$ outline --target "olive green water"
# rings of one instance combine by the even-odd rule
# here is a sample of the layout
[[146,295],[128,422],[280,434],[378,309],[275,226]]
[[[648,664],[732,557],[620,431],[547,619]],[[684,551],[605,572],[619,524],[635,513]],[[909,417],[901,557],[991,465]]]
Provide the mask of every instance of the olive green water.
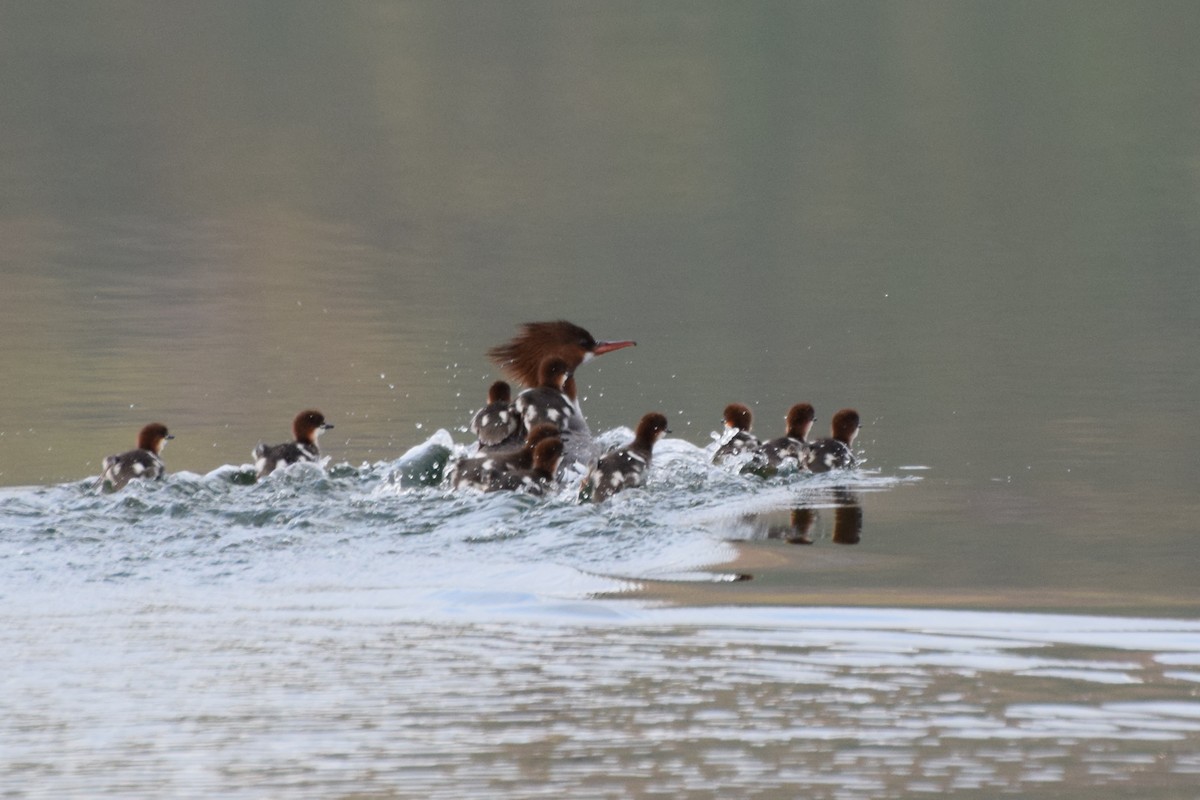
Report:
[[[822,431],[842,405],[859,408],[868,473],[885,483],[857,487],[859,543],[836,542],[834,508],[821,493],[799,497],[820,507],[806,547],[772,538],[753,546],[754,582],[692,586],[678,598],[701,605],[763,602],[1124,615],[1165,625],[1173,617],[1185,635],[1200,611],[1200,9],[1190,3],[8,3],[0,5],[0,482],[7,494],[6,623],[29,645],[21,677],[9,690],[52,699],[96,642],[70,599],[118,610],[100,630],[117,639],[136,630],[190,625],[193,612],[220,622],[209,645],[264,690],[271,670],[259,674],[238,627],[248,619],[270,641],[320,653],[321,636],[291,636],[292,611],[310,592],[336,592],[319,627],[370,653],[392,634],[360,623],[360,614],[407,617],[429,599],[371,594],[409,572],[386,564],[412,557],[411,543],[375,554],[367,572],[324,573],[366,538],[417,526],[445,530],[435,496],[368,511],[382,467],[337,480],[332,508],[347,509],[343,550],[323,542],[313,553],[292,524],[311,515],[332,536],[335,513],[305,507],[283,520],[275,509],[305,495],[231,495],[195,477],[244,462],[258,440],[282,441],[303,407],[320,407],[337,428],[321,440],[335,464],[389,463],[442,427],[464,442],[461,430],[496,375],[483,354],[524,320],[564,318],[639,347],[604,356],[580,369],[585,408],[594,431],[632,425],[649,409],[671,417],[673,437],[703,446],[728,401],[752,404],[759,433],[775,435],[788,405],[813,402]],[[336,784],[285,781],[273,791],[293,795],[704,796],[727,773],[698,765],[728,757],[735,796],[791,796],[785,786],[867,797],[952,786],[891,763],[853,730],[843,736],[869,749],[839,765],[815,748],[808,772],[772,783],[749,736],[730,748],[690,749],[692,716],[612,721],[632,732],[628,750],[556,753],[596,772],[527,765],[557,756],[535,741],[515,757],[527,779],[493,784],[434,754],[412,762],[371,762],[381,739],[365,738]],[[270,755],[310,726],[303,708],[258,727],[262,747],[242,779],[224,744],[205,750],[186,726],[228,706],[245,715],[214,734],[222,743],[257,725],[253,701],[239,695],[205,694],[193,717],[147,723],[114,687],[79,728],[68,705],[44,711],[4,733],[46,736],[46,752],[84,753],[90,738],[122,718],[201,749],[202,788],[248,786],[322,764],[322,736],[307,739],[287,768]],[[984,711],[972,735],[1024,718],[1022,668],[1038,679],[1036,697],[1050,703],[1179,702],[1185,719],[1195,678],[1153,665],[1194,663],[1190,639],[1156,641],[1137,651],[1136,689],[1091,694],[1020,667],[966,697],[956,677],[924,661],[916,669],[924,690],[881,689],[873,701],[899,719],[921,716],[944,696]],[[997,749],[928,744],[960,766],[1025,758],[1054,761],[1052,770],[1012,771],[963,785],[1094,797],[1117,766],[1132,762],[1129,782],[1165,796],[1186,795],[1196,734],[1186,726],[1170,757],[1120,751],[1122,734],[1092,739],[1085,726],[996,757]],[[75,485],[149,421],[163,420],[177,436],[166,452],[172,500],[88,501]],[[136,770],[137,736],[99,761],[52,776],[31,751],[0,765],[0,776],[40,775],[46,797],[85,791],[97,774],[113,796],[191,786],[174,754]],[[694,517],[647,518],[646,537],[762,538],[781,510],[760,496],[724,508],[690,471],[664,505]],[[559,523],[603,552],[606,535],[644,523],[639,516],[542,518],[515,524],[537,531],[488,555],[540,575],[527,588],[537,598],[563,589],[539,563],[597,566],[560,555]],[[520,650],[515,676],[533,679],[523,622],[496,621],[464,602],[478,677],[494,667],[485,657],[497,640]],[[428,570],[432,592],[479,591],[495,577],[460,547]],[[199,540],[251,528],[245,577],[204,548],[179,550],[160,515]],[[452,696],[457,682],[438,683],[436,629],[417,626],[416,685],[424,696]],[[637,737],[656,724],[686,766],[647,778]],[[344,668],[387,687],[392,661],[350,658],[303,674],[314,686],[338,681]],[[572,716],[576,694],[550,692],[538,723],[566,725],[564,737],[609,729]],[[632,624],[613,634],[635,655],[652,652],[657,622]],[[255,595],[254,586],[273,586],[289,569],[321,575],[280,600]],[[592,631],[553,624],[560,656],[591,652]],[[148,667],[187,658],[192,643],[152,648],[131,662]],[[53,536],[121,530],[120,545],[45,544]],[[663,652],[687,675],[701,621]],[[605,696],[610,705],[656,696],[669,674]],[[633,556],[625,575],[670,571],[669,559]],[[135,553],[136,521],[153,518],[153,548]],[[776,643],[746,643],[750,660],[773,662]],[[843,697],[795,713],[841,716]],[[751,608],[728,627],[774,626]],[[446,754],[488,728],[448,734]],[[836,637],[815,644],[817,661],[847,645]],[[512,697],[504,691],[478,695],[497,713]],[[245,603],[204,593],[225,580]],[[174,689],[149,692],[154,705],[175,702]],[[791,697],[785,673],[765,693]],[[620,765],[613,785],[587,777]],[[36,782],[16,782],[10,794],[36,794]]]

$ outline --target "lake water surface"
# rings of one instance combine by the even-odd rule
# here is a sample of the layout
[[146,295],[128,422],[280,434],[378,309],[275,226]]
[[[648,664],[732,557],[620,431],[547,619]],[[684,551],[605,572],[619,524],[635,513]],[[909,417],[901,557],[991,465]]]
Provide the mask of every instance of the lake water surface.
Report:
[[[0,7],[0,572],[0,632],[12,654],[0,686],[0,795],[8,797],[894,797],[918,795],[1193,798],[1200,775],[1200,460],[1195,408],[1200,372],[1200,11],[1192,4],[1053,3],[410,3],[262,4],[28,4]],[[616,446],[645,411],[662,410],[672,421],[648,486],[601,506],[579,506],[570,487],[546,500],[456,494],[403,477],[416,454],[468,442],[464,427],[497,374],[483,353],[528,320],[557,318],[639,344],[584,365],[578,375],[591,428]],[[844,405],[861,411],[863,469],[847,475],[751,480],[705,463],[725,403],[750,403],[760,436],[779,435],[788,406],[814,403],[821,433]],[[329,463],[248,486],[235,479],[257,440],[283,441],[295,411],[315,405],[337,426],[321,440]],[[92,488],[103,456],[126,449],[148,420],[171,427],[167,481],[105,495]]]

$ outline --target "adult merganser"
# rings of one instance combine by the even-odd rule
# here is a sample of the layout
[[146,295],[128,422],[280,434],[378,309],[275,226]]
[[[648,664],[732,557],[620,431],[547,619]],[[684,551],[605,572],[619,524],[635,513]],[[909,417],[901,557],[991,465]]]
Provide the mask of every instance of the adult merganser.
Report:
[[490,492],[497,491],[520,491],[537,496],[542,496],[553,484],[558,463],[563,453],[563,444],[560,438],[549,438],[538,443],[533,452],[533,466],[529,469],[524,469],[495,473],[486,490]]
[[155,422],[146,425],[139,431],[136,449],[105,457],[102,462],[103,470],[99,484],[111,491],[118,491],[133,479],[161,480],[166,474],[165,464],[161,458],[161,453],[166,441],[175,438],[162,423]]
[[549,357],[543,361],[539,373],[539,382],[536,388],[527,389],[520,393],[513,404],[513,408],[526,430],[532,430],[536,425],[544,423],[554,424],[561,430],[566,430],[571,427],[571,419],[579,413],[576,406],[563,390],[564,383],[571,377],[570,368],[565,360],[559,357]]
[[669,432],[667,419],[662,413],[652,412],[643,416],[638,425],[634,441],[628,445],[602,457],[584,479],[581,485],[580,500],[601,501],[622,489],[644,485],[651,459],[653,446],[663,435]]
[[746,406],[739,403],[727,405],[723,412],[725,431],[721,437],[719,446],[713,456],[712,463],[717,464],[748,451],[757,450],[761,442],[751,433],[752,421],[752,411]]
[[487,350],[488,357],[512,377],[526,386],[537,386],[540,378],[539,371],[544,360],[550,357],[558,357],[566,361],[572,373],[562,390],[574,401],[578,397],[573,374],[575,369],[595,356],[636,345],[632,340],[598,341],[585,329],[564,320],[550,322],[536,322],[524,323],[520,334],[507,343]]
[[801,403],[791,406],[786,417],[786,435],[762,444],[759,453],[767,466],[777,467],[789,459],[794,459],[801,468],[805,463],[809,445],[807,437],[815,420],[815,414],[812,404]]
[[855,409],[842,409],[835,414],[831,423],[832,437],[819,440],[811,445],[807,463],[810,470],[815,473],[823,473],[833,469],[852,468],[858,464],[851,447],[860,429],[860,417]]
[[508,342],[489,349],[486,355],[511,377],[526,387],[540,386],[539,369],[547,358],[556,357],[565,360],[571,374],[563,385],[562,392],[573,402],[575,413],[569,417],[563,434],[565,451],[561,466],[589,462],[595,454],[590,432],[580,406],[574,373],[579,366],[596,356],[636,345],[632,340],[598,341],[584,328],[564,320],[522,323],[520,334]]
[[522,436],[522,427],[520,419],[511,407],[511,389],[506,381],[496,381],[489,388],[486,406],[476,413],[470,424],[470,430],[476,434],[480,450],[501,449],[520,444]]
[[315,410],[301,411],[294,419],[292,427],[295,441],[276,445],[268,445],[260,442],[252,451],[252,455],[255,459],[256,477],[260,479],[268,475],[277,468],[303,461],[316,463],[320,456],[317,439],[325,430],[332,429],[334,425],[326,422],[322,412]]
[[460,459],[449,471],[449,481],[451,486],[456,489],[468,487],[484,490],[491,484],[493,474],[532,469],[534,460],[534,451],[538,443],[550,438],[557,438],[561,432],[556,425],[549,423],[537,424],[527,435],[524,445],[518,449]]

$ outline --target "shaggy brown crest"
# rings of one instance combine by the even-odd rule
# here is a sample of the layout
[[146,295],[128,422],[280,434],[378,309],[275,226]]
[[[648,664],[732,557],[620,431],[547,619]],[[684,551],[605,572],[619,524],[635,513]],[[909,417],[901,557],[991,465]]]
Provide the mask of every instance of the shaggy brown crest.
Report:
[[[539,369],[544,360],[551,357],[563,358],[572,372],[590,355],[597,355],[637,344],[631,341],[598,342],[586,329],[564,320],[546,322],[531,322],[522,324],[520,333],[507,343],[488,349],[487,356],[511,377],[528,387],[539,386]],[[562,390],[573,400],[577,397],[573,373]]]

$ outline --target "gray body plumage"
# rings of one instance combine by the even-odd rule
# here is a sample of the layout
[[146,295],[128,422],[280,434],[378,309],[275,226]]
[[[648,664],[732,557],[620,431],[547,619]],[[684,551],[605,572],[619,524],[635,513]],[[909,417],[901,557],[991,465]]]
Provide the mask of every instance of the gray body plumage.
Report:
[[590,487],[590,498],[595,501],[601,501],[624,489],[644,485],[650,461],[650,452],[628,447],[613,452],[600,459],[587,477],[586,482]]
[[512,446],[520,443],[523,435],[521,418],[507,402],[497,402],[489,404],[475,414],[470,424],[470,430],[476,435],[481,451]]
[[838,439],[828,438],[814,443],[808,456],[808,468],[815,473],[823,473],[835,469],[851,468],[857,465],[857,460],[848,445]]
[[712,458],[712,463],[719,464],[728,459],[757,450],[760,446],[760,440],[749,432],[735,428],[728,429]]
[[783,436],[769,441],[761,445],[758,452],[765,464],[772,467],[778,467],[790,460],[795,460],[801,468],[806,462],[810,445],[802,440],[791,437]]
[[569,397],[559,390],[547,387],[541,387],[524,390],[515,400],[513,407],[527,431],[541,423],[555,424],[561,431],[576,430],[581,426],[583,431],[587,431],[586,423]]
[[166,474],[165,465],[161,458],[152,451],[141,449],[136,449],[116,455],[107,456],[102,463],[104,469],[101,480],[113,491],[121,490],[131,479],[161,480]]
[[485,491],[491,492],[500,491],[519,491],[535,496],[544,496],[553,481],[553,476],[546,472],[534,469],[516,470],[494,474]]
[[[486,491],[495,474],[509,471],[516,468],[513,461],[522,457],[522,451],[516,451],[500,455],[486,455],[460,459],[451,468],[449,475],[450,484],[454,489],[471,488]],[[522,466],[527,466],[530,459],[526,453]]]
[[320,455],[317,445],[298,442],[288,442],[277,445],[268,445],[264,443],[259,443],[252,452],[255,462],[257,478],[261,479],[278,468],[303,461],[310,462],[318,462]]

